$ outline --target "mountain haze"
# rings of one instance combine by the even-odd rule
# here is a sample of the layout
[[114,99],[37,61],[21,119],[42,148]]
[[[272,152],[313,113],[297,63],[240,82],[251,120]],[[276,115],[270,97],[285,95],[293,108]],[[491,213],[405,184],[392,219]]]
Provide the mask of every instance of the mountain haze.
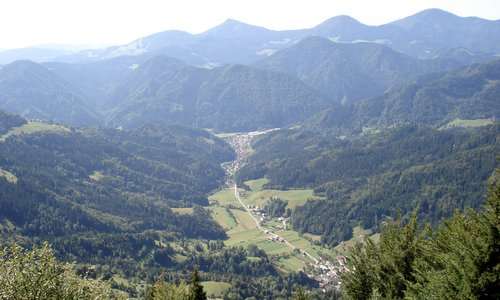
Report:
[[256,66],[268,69],[286,72],[294,75],[336,103],[345,103],[358,101],[366,97],[378,95],[391,86],[418,75],[439,71],[447,70],[460,66],[456,62],[438,59],[432,60],[424,60],[411,57],[397,52],[386,46],[375,43],[335,43],[325,38],[317,37],[310,37],[302,40],[296,44],[256,63]]
[[378,26],[367,26],[348,16],[336,16],[312,28],[293,30],[275,31],[230,19],[219,25],[200,34],[191,34],[175,30],[162,32],[133,41],[126,45],[110,47],[106,49],[86,50],[57,60],[67,62],[87,62],[112,58],[120,56],[167,55],[183,60],[192,65],[210,67],[228,63],[249,64],[290,46],[306,37],[313,36],[321,36],[337,42],[368,42],[386,45],[397,51],[414,57],[427,58],[444,57],[448,50],[462,47],[465,51],[463,56],[456,57],[468,61],[481,62],[481,56],[491,57],[500,52],[500,45],[496,36],[500,29],[500,21],[491,21],[478,18],[464,18],[436,9],[430,9],[397,21]]
[[18,61],[0,69],[0,107],[11,112],[18,114],[25,118],[51,120],[51,121],[81,125],[98,124],[102,121],[102,116],[97,110],[87,103],[89,95],[83,91],[76,88],[64,80],[40,65],[30,61]]
[[226,131],[237,131],[279,127],[292,124],[316,113],[328,106],[326,100],[313,90],[296,78],[285,73],[268,71],[241,65],[229,65],[210,70],[193,67],[175,59],[159,56],[138,68],[112,92],[103,107],[111,110],[111,122],[114,126],[135,127],[143,123],[154,122],[179,123]]

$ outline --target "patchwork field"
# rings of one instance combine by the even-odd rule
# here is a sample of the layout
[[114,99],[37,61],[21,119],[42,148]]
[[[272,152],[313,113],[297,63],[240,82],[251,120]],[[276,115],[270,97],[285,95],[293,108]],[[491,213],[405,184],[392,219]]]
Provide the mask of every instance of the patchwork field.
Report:
[[[226,246],[239,246],[246,247],[252,243],[270,255],[276,255],[276,266],[284,272],[290,272],[300,270],[312,259],[301,253],[297,253],[298,249],[305,251],[318,260],[322,253],[329,255],[335,255],[333,251],[312,244],[311,241],[319,241],[319,236],[302,237],[297,232],[290,230],[283,230],[283,223],[275,219],[266,221],[262,226],[267,233],[257,228],[256,222],[235,197],[233,189],[224,189],[208,197],[211,203],[210,211],[212,216],[221,226],[227,230],[228,238],[225,242]],[[309,199],[321,200],[324,198],[314,195],[312,190],[290,190],[286,191],[276,190],[263,190],[263,186],[267,183],[267,179],[260,179],[244,182],[250,187],[249,191],[238,189],[244,205],[257,205],[261,207],[276,198],[290,201],[288,207],[292,209],[304,203]],[[280,240],[272,240],[272,232],[286,240],[290,245]]]

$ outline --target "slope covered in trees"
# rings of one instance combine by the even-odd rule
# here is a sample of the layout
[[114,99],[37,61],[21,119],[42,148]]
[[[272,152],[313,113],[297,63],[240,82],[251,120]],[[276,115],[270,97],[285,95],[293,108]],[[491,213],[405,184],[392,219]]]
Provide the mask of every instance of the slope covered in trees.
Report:
[[473,65],[453,71],[423,75],[393,86],[380,95],[365,99],[359,103],[353,105],[337,106],[323,111],[304,122],[305,126],[311,129],[324,131],[358,133],[368,128],[373,129],[383,129],[389,126],[400,126],[406,124],[425,124],[439,127],[444,126],[456,120],[498,119],[500,115],[498,103],[498,96],[500,92],[500,59],[488,63]]
[[97,130],[58,132],[44,132],[11,136],[0,143],[0,167],[17,177],[17,182],[11,182],[0,176],[0,216],[3,224],[11,224],[1,231],[10,239],[20,236],[53,240],[66,238],[71,241],[73,234],[98,233],[115,234],[121,233],[134,234],[150,229],[175,231],[190,237],[202,237],[223,238],[225,234],[203,209],[194,209],[193,215],[178,215],[173,213],[170,207],[201,205],[209,204],[206,195],[220,186],[224,178],[224,172],[220,166],[223,161],[231,160],[234,154],[228,145],[205,131],[177,126],[168,127],[151,126],[140,128],[134,131]]
[[375,43],[337,43],[325,38],[314,36],[304,39],[289,48],[280,51],[269,57],[259,61],[254,65],[262,68],[285,72],[294,75],[329,99],[330,103],[352,103],[368,97],[378,96],[388,88],[418,75],[449,70],[458,67],[458,63],[449,60],[437,59],[430,59],[426,60],[414,58],[395,51],[387,46]]
[[210,70],[190,66],[178,60],[163,56],[158,56],[142,65],[114,89],[103,104],[103,108],[109,112],[111,125],[132,128],[151,122],[182,124],[204,128],[212,128],[225,132],[245,131],[285,126],[307,118],[329,106],[326,100],[314,90],[296,78],[286,73],[268,71],[241,65],[229,65]]
[[398,208],[404,213],[411,212],[415,206],[421,205],[421,214],[434,225],[443,217],[450,216],[455,208],[478,207],[480,198],[484,191],[484,183],[491,175],[497,163],[496,158],[500,149],[498,141],[499,124],[472,130],[452,130],[442,131],[422,126],[408,126],[376,134],[363,136],[352,140],[329,138],[316,133],[298,130],[281,131],[259,139],[253,145],[256,151],[240,174],[240,181],[266,176],[269,181],[268,187],[284,189],[303,187],[313,187],[317,193],[325,193],[328,201],[311,201],[295,209],[292,215],[292,226],[298,231],[322,235],[323,242],[333,245],[350,237],[352,228],[359,224],[366,228],[377,227],[385,216],[394,216]]
[[89,96],[86,92],[69,83],[42,66],[30,61],[17,61],[0,69],[0,107],[10,112],[18,114],[24,118],[35,119],[40,119],[69,124],[80,125],[99,124],[102,120],[102,115],[96,108],[91,106],[88,102]]
[[383,230],[378,245],[368,239],[363,250],[359,245],[348,257],[350,271],[344,273],[343,278],[347,299],[378,299],[382,298],[399,299],[443,299],[447,298],[460,299],[498,299],[500,295],[499,289],[500,275],[498,271],[500,267],[500,183],[490,185],[488,196],[480,213],[471,210],[461,213],[457,211],[451,218],[443,221],[437,229],[423,228],[417,220],[417,209],[411,216],[408,222],[403,222],[402,218],[388,224]]

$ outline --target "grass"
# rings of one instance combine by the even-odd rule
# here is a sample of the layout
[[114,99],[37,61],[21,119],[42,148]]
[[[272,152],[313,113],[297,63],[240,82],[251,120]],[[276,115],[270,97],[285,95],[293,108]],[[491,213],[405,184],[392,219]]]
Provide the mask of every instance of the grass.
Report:
[[268,183],[269,181],[269,180],[265,178],[260,178],[262,179],[252,180],[244,182],[247,186],[249,186],[252,191],[260,191],[263,189],[263,185]]
[[224,206],[233,205],[237,207],[241,207],[241,205],[237,199],[235,198],[234,191],[233,189],[223,189],[208,197],[209,201],[216,201],[220,206]]
[[443,129],[453,128],[455,127],[466,128],[479,127],[489,125],[494,123],[496,119],[492,118],[480,119],[463,119],[457,118],[440,128]]
[[293,209],[306,203],[308,199],[317,200],[325,199],[324,198],[314,195],[312,190],[307,190],[288,190],[284,191],[280,190],[262,190],[255,192],[250,192],[245,202],[247,204],[254,204],[263,207],[267,202],[271,201],[274,197],[289,201],[287,207]]
[[224,292],[231,288],[231,284],[225,282],[205,281],[201,283],[208,296],[212,297],[221,298],[223,297]]
[[317,235],[309,233],[305,233],[304,232],[303,237],[310,241],[314,243],[319,243],[321,240],[321,236],[319,235]]
[[298,233],[294,231],[288,230],[284,230],[282,231],[278,231],[277,234],[278,234],[284,238],[290,243],[294,246],[301,249],[306,249],[311,247],[311,243],[302,237],[300,237]]
[[1,168],[0,169],[0,177],[4,177],[7,181],[11,183],[16,184],[18,179],[15,175],[10,172],[5,170]]
[[268,254],[279,254],[290,253],[293,249],[288,245],[287,244],[275,241],[274,242],[270,240],[266,237],[266,239],[258,241],[259,242],[254,243],[258,248],[264,251]]
[[228,233],[228,235],[229,239],[224,242],[228,246],[237,246],[239,245],[245,247],[252,243],[257,244],[257,242],[267,239],[266,235],[261,230],[257,229],[253,229],[253,230],[234,232]]
[[244,182],[252,190],[249,191],[247,196],[243,199],[245,204],[252,204],[257,205],[262,208],[267,202],[271,201],[274,197],[289,201],[287,207],[293,209],[298,206],[305,204],[308,199],[315,200],[322,200],[325,198],[320,196],[314,195],[313,190],[309,189],[282,190],[264,189],[263,190],[263,186],[269,181],[263,177],[262,179],[252,180]]
[[236,222],[235,218],[230,215],[225,207],[215,206],[210,209],[212,218],[217,222],[226,230],[230,230],[236,227]]
[[89,178],[93,180],[98,181],[104,177],[104,176],[101,172],[95,171],[94,170],[93,174],[89,175]]
[[257,229],[257,225],[254,219],[245,211],[240,210],[236,209],[232,209],[230,210],[234,216],[236,220],[236,227],[235,227],[229,231],[228,232],[229,234],[235,232],[249,231],[250,230]]
[[301,254],[297,253],[294,253],[287,258],[281,258],[279,261],[279,267],[291,272],[295,272],[303,269],[306,265],[304,258]]
[[175,213],[182,215],[192,215],[193,213],[193,208],[191,207],[186,207],[184,208],[171,208],[171,210]]
[[0,137],[0,142],[3,142],[7,138],[13,135],[30,134],[43,131],[64,132],[69,132],[70,130],[63,126],[55,124],[49,124],[37,121],[31,121],[19,127],[12,128],[9,132],[4,135]]
[[[371,238],[373,236],[370,236],[371,232],[370,230],[366,230],[359,226],[357,226],[353,228],[353,236],[350,240],[342,242],[334,248],[338,253],[345,254],[347,250],[348,249],[355,246],[356,244],[364,242],[364,238],[367,236]],[[378,243],[378,239],[379,235],[374,235]]]

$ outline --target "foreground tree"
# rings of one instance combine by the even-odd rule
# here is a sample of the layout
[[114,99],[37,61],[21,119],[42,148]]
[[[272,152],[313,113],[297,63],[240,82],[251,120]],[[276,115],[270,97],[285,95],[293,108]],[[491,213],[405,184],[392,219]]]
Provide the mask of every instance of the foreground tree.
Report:
[[179,300],[189,300],[191,299],[189,290],[189,286],[184,283],[186,282],[181,281],[178,285],[171,283],[165,282],[162,275],[155,283],[152,287],[151,296],[152,294],[152,299]]
[[500,184],[490,184],[489,189],[489,195],[485,202],[483,210],[480,214],[470,210],[463,214],[456,212],[452,218],[444,222],[426,245],[424,255],[418,259],[418,270],[415,274],[418,278],[417,283],[412,286],[409,295],[419,298],[462,299],[500,299]]
[[382,231],[380,243],[376,244],[367,238],[365,248],[356,247],[348,257],[350,271],[344,273],[343,278],[347,299],[500,299],[500,183],[489,185],[489,193],[481,213],[470,210],[464,213],[455,212],[454,217],[444,221],[434,232],[428,225],[425,231],[419,230],[415,210],[406,226],[399,220],[390,224]]
[[46,243],[40,248],[35,247],[28,252],[18,245],[14,245],[0,250],[0,299],[18,299],[22,300],[41,299],[60,299],[64,300],[81,299],[122,299],[121,295],[114,292],[108,285],[100,281],[86,278],[82,278],[73,273],[73,265],[56,262],[52,249]]
[[151,289],[151,293],[152,299],[159,300],[206,300],[207,296],[202,285],[201,285],[198,271],[194,270],[192,274],[192,279],[190,285],[186,285],[185,282],[181,282],[177,285],[174,283],[169,283],[165,282],[163,275],[155,282]]
[[206,292],[205,292],[203,287],[200,282],[199,272],[195,269],[192,274],[192,280],[189,288],[190,292],[190,300],[206,300],[207,298]]

